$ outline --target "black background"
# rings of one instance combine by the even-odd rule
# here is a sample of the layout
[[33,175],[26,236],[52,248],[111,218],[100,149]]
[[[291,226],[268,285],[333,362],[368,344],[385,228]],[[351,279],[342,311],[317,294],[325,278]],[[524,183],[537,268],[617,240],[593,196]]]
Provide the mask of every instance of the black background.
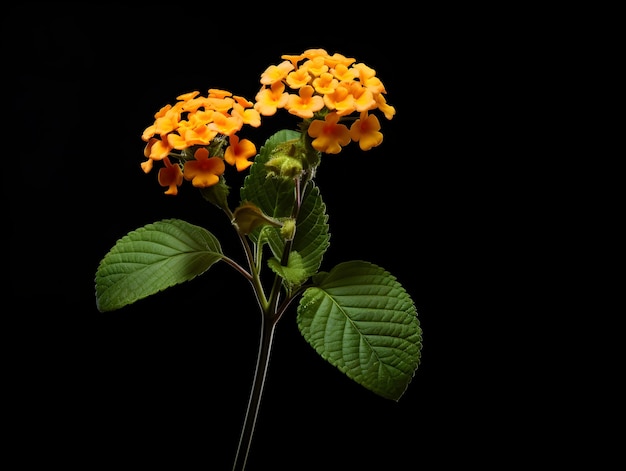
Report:
[[[97,312],[93,282],[98,263],[121,236],[146,224],[172,216],[202,225],[218,236],[226,252],[241,260],[240,246],[222,213],[202,200],[190,185],[183,185],[177,198],[164,195],[154,172],[145,176],[140,168],[145,143],[139,138],[159,108],[188,91],[222,88],[253,99],[266,66],[279,63],[282,56],[317,47],[358,59],[376,70],[397,113],[391,121],[381,119],[384,144],[364,153],[356,145],[324,158],[316,179],[329,214],[331,244],[321,268],[327,270],[341,261],[363,259],[378,264],[396,276],[415,302],[423,331],[422,362],[404,396],[397,403],[379,397],[357,385],[319,357],[298,333],[293,308],[279,324],[248,469],[306,470],[311,469],[417,469],[419,461],[485,463],[495,442],[504,447],[506,439],[493,432],[493,421],[505,420],[506,410],[496,419],[481,414],[485,398],[498,391],[481,391],[471,341],[476,327],[468,318],[483,293],[464,288],[464,280],[481,276],[477,262],[481,248],[474,243],[486,197],[478,179],[484,156],[466,150],[476,136],[467,129],[472,107],[481,99],[472,86],[484,58],[442,19],[405,36],[383,20],[339,34],[312,15],[306,19],[246,11],[241,4],[222,14],[210,8],[144,7],[62,4],[22,4],[4,12],[3,32],[12,127],[10,178],[5,177],[11,218],[10,286],[17,326],[13,351],[20,422],[14,436],[34,444],[24,460],[43,459],[69,468],[92,469],[96,466],[226,470],[232,464],[252,378],[258,333],[258,311],[249,285],[224,264],[219,264],[197,279],[111,313]],[[280,128],[297,122],[277,115],[249,134],[259,143]],[[8,26],[20,28],[21,33],[8,35]],[[239,177],[229,168],[233,188]]]

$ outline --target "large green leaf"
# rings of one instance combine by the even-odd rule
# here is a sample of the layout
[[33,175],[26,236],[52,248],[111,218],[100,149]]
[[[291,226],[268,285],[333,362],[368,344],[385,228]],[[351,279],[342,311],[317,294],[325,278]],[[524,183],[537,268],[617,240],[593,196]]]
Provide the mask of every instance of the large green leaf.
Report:
[[95,276],[97,309],[102,312],[115,310],[172,286],[190,280],[204,272],[223,257],[221,246],[215,236],[203,228],[177,219],[167,219],[143,227],[129,233],[118,241],[100,262]]
[[352,261],[337,265],[329,273],[321,272],[312,279],[316,285],[307,289],[300,300],[297,319],[299,328],[306,341],[325,359],[356,382],[383,397],[397,401],[403,395],[419,364],[422,344],[422,333],[413,302],[405,290],[394,277],[382,268],[365,261]]

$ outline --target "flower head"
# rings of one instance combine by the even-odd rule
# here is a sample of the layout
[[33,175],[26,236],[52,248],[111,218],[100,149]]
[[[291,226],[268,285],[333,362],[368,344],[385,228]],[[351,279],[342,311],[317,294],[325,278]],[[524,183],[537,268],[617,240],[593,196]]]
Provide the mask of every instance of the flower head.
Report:
[[[374,113],[378,111],[387,119],[391,119],[395,114],[395,108],[388,104],[385,98],[386,90],[381,80],[377,77],[375,69],[338,53],[331,55],[324,49],[307,49],[300,54],[288,54],[281,56],[283,62],[268,67],[262,74],[260,80],[262,86],[256,96],[256,101],[253,107],[260,115],[267,116],[273,115],[282,108],[306,121],[304,129],[313,140],[315,150],[327,153],[337,153],[351,141],[359,142],[361,149],[368,150],[382,143],[382,135],[378,119]],[[340,121],[348,121],[352,123],[351,130]]]
[[[176,104],[163,106],[154,116],[155,122],[146,128],[141,137],[146,143],[143,155],[148,159],[140,165],[145,173],[150,172],[154,166],[154,161],[163,161],[164,167],[159,170],[158,179],[160,184],[169,187],[165,194],[176,195],[183,178],[192,182],[193,186],[204,188],[216,184],[225,169],[224,161],[236,167],[239,172],[253,164],[248,159],[256,154],[256,146],[250,141],[245,139],[240,142],[238,135],[244,124],[254,127],[261,126],[261,114],[254,108],[255,103],[240,96],[234,96],[230,91],[219,89],[209,89],[207,96],[202,96],[197,90],[177,96]],[[288,72],[286,67],[282,65],[273,76],[280,77]],[[230,145],[227,160],[223,147],[226,143],[225,137],[229,137]],[[181,165],[171,163],[173,158],[180,159]]]

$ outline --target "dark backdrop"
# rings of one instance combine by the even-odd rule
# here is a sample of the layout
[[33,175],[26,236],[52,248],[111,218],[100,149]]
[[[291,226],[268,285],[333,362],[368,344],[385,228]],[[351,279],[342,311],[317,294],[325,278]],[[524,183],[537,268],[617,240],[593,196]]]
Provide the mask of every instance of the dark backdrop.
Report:
[[[92,469],[100,465],[179,469],[230,469],[252,379],[258,332],[257,309],[248,284],[222,263],[199,278],[115,312],[99,313],[95,306],[94,277],[99,262],[121,235],[158,219],[174,217],[201,224],[219,236],[226,251],[237,255],[239,246],[222,214],[207,203],[187,184],[175,198],[164,195],[154,172],[144,176],[141,134],[159,108],[187,91],[224,88],[253,99],[262,70],[281,61],[280,56],[316,47],[354,57],[374,68],[386,87],[388,101],[398,112],[392,121],[381,120],[385,139],[380,147],[362,153],[354,144],[338,155],[325,157],[316,178],[329,214],[331,245],[322,265],[325,270],[344,260],[363,259],[378,264],[394,274],[414,299],[424,333],[422,362],[405,395],[396,403],[381,398],[359,386],[321,359],[299,334],[292,308],[279,325],[248,469],[276,469],[419,469],[417,462],[432,459],[444,465],[458,459],[478,463],[486,459],[490,439],[467,444],[478,432],[472,353],[458,342],[472,335],[466,315],[471,307],[461,279],[473,271],[466,258],[479,209],[465,182],[476,161],[461,150],[471,138],[460,124],[469,114],[467,89],[474,52],[451,40],[445,24],[402,37],[391,25],[352,28],[344,34],[330,33],[312,17],[303,25],[288,17],[265,20],[262,14],[157,7],[139,11],[122,5],[24,4],[10,8],[3,17],[8,102],[12,109],[11,164],[5,164],[5,194],[10,204],[10,293],[17,326],[13,354],[21,419],[15,436],[36,441],[25,460],[41,458],[68,468]],[[283,122],[278,117],[265,120],[263,139]],[[7,34],[9,26],[17,26],[20,32]]]

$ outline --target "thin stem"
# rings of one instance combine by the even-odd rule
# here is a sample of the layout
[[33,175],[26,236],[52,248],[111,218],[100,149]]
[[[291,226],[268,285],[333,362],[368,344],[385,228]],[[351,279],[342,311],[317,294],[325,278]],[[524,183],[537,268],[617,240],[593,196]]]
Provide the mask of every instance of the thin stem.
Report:
[[222,258],[224,262],[225,262],[233,267],[247,279],[252,282],[253,277],[248,271],[236,262],[230,258],[226,256],[223,256]]
[[253,383],[238,447],[233,467],[233,471],[244,471],[249,453],[250,447],[259,410],[273,342],[276,323],[266,315],[262,315],[262,321],[261,336]]
[[[225,259],[228,262],[236,269],[242,273],[251,283],[255,292],[256,298],[262,311],[266,313],[268,303],[260,278],[259,265],[251,248],[248,239],[234,227],[234,229],[242,245],[250,271],[250,273],[247,272],[235,263]],[[234,216],[228,207],[222,208],[231,222]]]
[[[269,297],[269,308],[270,312],[277,312],[277,308],[278,304],[280,291],[282,283],[282,278],[277,274],[276,274],[272,285]],[[299,177],[295,179],[294,193],[295,197],[294,206],[292,210],[292,216],[294,220],[297,220],[301,205],[303,192],[301,190],[301,181]],[[287,266],[291,250],[293,246],[293,237],[292,239],[286,240],[280,262],[282,266]]]

